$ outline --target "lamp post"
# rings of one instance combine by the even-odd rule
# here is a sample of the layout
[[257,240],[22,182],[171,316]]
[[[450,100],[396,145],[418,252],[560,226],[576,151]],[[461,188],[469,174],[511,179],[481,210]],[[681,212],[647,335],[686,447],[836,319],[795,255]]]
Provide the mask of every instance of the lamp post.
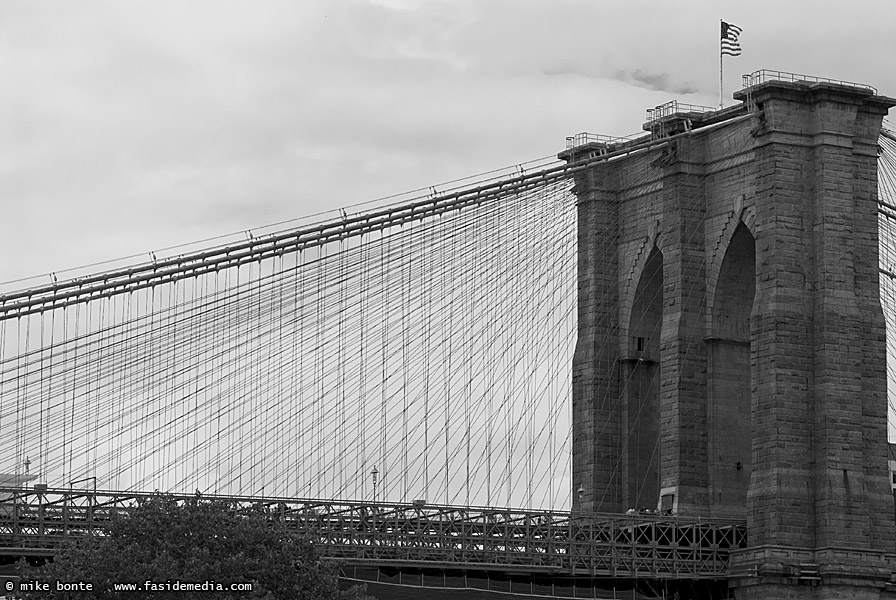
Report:
[[373,500],[375,504],[377,501],[377,484],[379,471],[377,469],[375,465],[371,473],[373,485]]

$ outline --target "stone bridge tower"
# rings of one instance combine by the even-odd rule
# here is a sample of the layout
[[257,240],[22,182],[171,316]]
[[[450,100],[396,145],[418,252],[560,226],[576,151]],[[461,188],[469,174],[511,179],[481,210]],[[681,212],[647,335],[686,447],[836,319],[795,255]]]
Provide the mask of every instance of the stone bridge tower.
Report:
[[828,82],[768,79],[760,71],[736,97],[740,104],[720,111],[657,110],[650,142],[591,141],[560,154],[569,162],[605,156],[577,175],[579,266],[579,330],[573,369],[573,510],[618,512],[645,505],[693,516],[747,518],[748,548],[731,559],[737,598],[878,598],[892,572],[886,554],[894,552],[893,502],[887,475],[887,411],[885,325],[879,297],[877,190],[878,137],[882,118],[896,102],[865,86]]

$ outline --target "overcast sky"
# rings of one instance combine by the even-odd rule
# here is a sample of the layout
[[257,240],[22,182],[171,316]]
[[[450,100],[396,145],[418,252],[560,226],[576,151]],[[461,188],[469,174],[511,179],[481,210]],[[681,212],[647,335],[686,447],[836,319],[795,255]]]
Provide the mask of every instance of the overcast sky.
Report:
[[886,67],[896,52],[896,2],[890,0],[846,2],[514,0],[143,1],[82,1],[3,0],[0,6],[0,187],[3,212],[0,245],[0,282],[253,228],[550,155],[563,149],[565,136],[581,131],[620,135],[639,131],[646,109],[671,99],[705,105],[718,104],[719,18],[742,26],[743,56],[726,59],[726,103],[745,72],[769,68],[869,83],[896,96],[896,72]]

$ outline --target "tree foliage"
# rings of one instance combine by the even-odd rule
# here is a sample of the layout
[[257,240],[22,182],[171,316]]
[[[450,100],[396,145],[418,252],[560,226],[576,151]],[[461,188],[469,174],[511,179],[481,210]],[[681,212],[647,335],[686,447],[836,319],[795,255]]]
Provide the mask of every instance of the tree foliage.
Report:
[[[367,598],[361,589],[339,590],[337,586],[338,565],[320,559],[314,546],[262,512],[243,514],[232,511],[227,504],[195,497],[186,502],[179,502],[168,496],[158,494],[129,512],[113,518],[108,535],[87,537],[67,544],[55,558],[38,568],[20,562],[21,580],[51,583],[49,591],[24,591],[20,595],[26,598],[125,598],[136,600],[143,598],[216,599],[360,600]],[[94,588],[89,591],[56,591],[56,582],[90,582]],[[206,584],[216,591],[185,592],[174,588],[176,583]],[[115,591],[114,585],[133,582],[144,589],[136,591]],[[230,591],[230,585],[251,582],[252,591]],[[146,589],[146,582],[160,584],[152,589]]]

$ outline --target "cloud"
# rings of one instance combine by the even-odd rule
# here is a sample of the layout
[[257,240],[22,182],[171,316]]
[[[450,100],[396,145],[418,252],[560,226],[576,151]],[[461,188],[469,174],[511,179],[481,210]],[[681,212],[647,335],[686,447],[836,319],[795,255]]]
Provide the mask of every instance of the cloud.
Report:
[[620,69],[613,72],[608,67],[592,62],[575,62],[567,60],[546,66],[540,69],[539,73],[548,77],[579,77],[589,79],[608,79],[615,80],[649,90],[681,95],[692,94],[703,92],[709,93],[708,90],[702,90],[696,83],[677,80],[668,72],[653,72],[640,69]]
[[621,81],[634,84],[655,91],[663,91],[675,94],[691,94],[703,92],[696,84],[689,82],[684,82],[674,81],[672,75],[666,72],[654,73],[638,69],[632,70],[621,70],[616,73],[615,78]]
[[548,65],[540,69],[539,72],[544,75],[550,77],[565,77],[602,78],[604,75],[601,70],[587,63],[583,64],[576,64],[570,61],[565,61]]
[[[718,75],[718,19],[707,17],[708,4],[659,4],[638,0],[613,6],[581,0],[311,0],[301,3],[273,0],[257,5],[241,0],[115,3],[87,0],[76,8],[38,3],[12,3],[0,23],[0,67],[7,92],[0,99],[0,195],[6,200],[5,219],[21,224],[0,240],[0,256],[7,256],[39,237],[59,245],[59,262],[96,258],[68,249],[120,230],[127,246],[107,246],[110,256],[168,243],[201,222],[211,230],[202,237],[429,185],[557,152],[565,136],[584,130],[618,136],[638,129],[644,109],[686,94],[694,104],[712,104]],[[892,55],[893,39],[883,33],[896,4],[878,2],[875,22],[850,24],[846,13],[793,35],[805,17],[789,4],[784,18],[765,22],[740,8],[721,15],[743,27],[744,55],[726,64],[726,97],[741,73],[768,66],[871,83],[892,94],[896,83],[876,62],[861,57]],[[28,256],[4,262],[1,272],[45,270]],[[837,30],[851,52],[825,42]]]

